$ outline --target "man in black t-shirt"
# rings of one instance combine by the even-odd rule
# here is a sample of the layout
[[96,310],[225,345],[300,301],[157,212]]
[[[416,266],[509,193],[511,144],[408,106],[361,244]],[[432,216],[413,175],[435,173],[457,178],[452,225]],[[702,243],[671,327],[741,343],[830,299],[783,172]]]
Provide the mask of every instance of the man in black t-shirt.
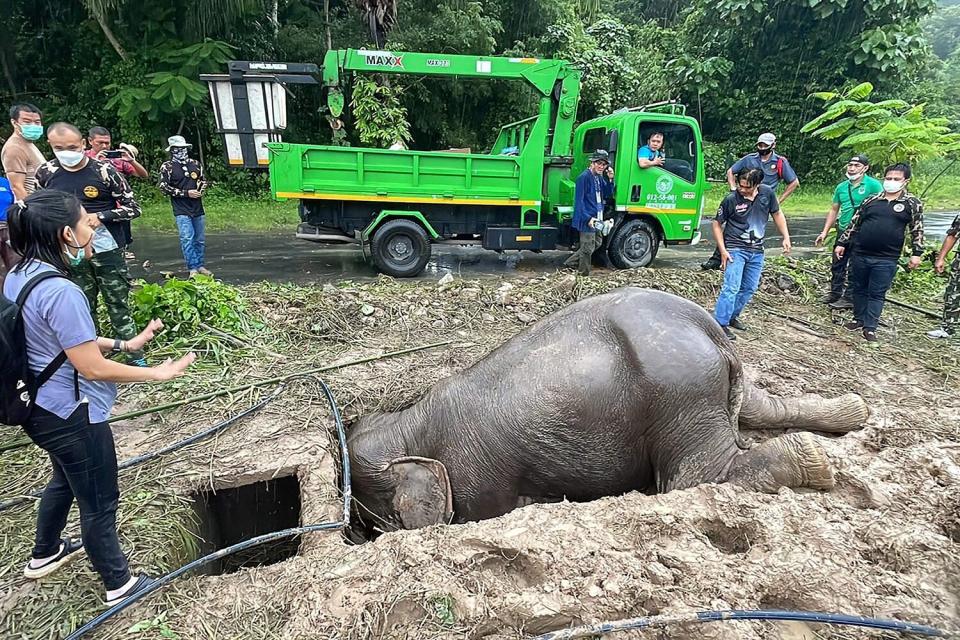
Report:
[[767,221],[772,216],[777,227],[783,237],[783,253],[790,253],[791,243],[785,218],[780,209],[776,195],[773,189],[761,183],[763,178],[762,170],[755,168],[744,168],[736,175],[737,187],[721,203],[712,226],[715,240],[721,256],[721,267],[724,271],[724,281],[715,306],[715,318],[729,339],[736,340],[735,336],[730,329],[747,330],[738,317],[752,297],[759,284],[764,262],[764,238]]
[[[128,299],[130,286],[124,254],[124,249],[128,241],[129,221],[141,216],[141,208],[127,182],[111,164],[87,157],[84,152],[83,136],[77,128],[67,123],[59,122],[48,128],[47,139],[56,157],[37,168],[36,183],[38,189],[53,189],[75,195],[96,224],[92,247],[94,254],[92,258],[71,266],[71,277],[84,291],[90,304],[91,313],[96,324],[98,297],[102,295],[116,338],[130,341],[138,332],[130,313]],[[129,355],[130,365],[147,366],[141,351]]]
[[181,248],[190,277],[200,274],[210,276],[214,275],[205,267],[205,212],[201,201],[208,184],[203,175],[203,169],[199,162],[189,157],[189,151],[192,146],[181,136],[170,136],[167,149],[172,159],[163,164],[160,170],[159,190],[170,197],[180,239]]
[[912,174],[909,164],[901,163],[889,166],[884,173],[883,193],[872,196],[863,202],[854,214],[849,226],[837,241],[835,251],[838,258],[842,258],[848,250],[853,252],[850,258],[850,280],[854,309],[854,320],[844,326],[850,330],[862,330],[863,338],[872,343],[877,340],[876,332],[887,292],[892,284],[903,249],[907,228],[911,236],[911,257],[907,265],[910,270],[919,266],[924,249],[923,228],[923,205],[918,198],[906,191]]

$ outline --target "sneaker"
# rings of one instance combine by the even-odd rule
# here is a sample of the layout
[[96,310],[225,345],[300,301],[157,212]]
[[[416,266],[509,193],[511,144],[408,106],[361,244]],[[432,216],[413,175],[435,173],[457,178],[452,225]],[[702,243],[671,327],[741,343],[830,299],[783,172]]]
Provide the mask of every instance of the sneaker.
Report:
[[728,326],[739,331],[747,331],[748,329],[746,325],[741,322],[738,318],[731,318],[728,324]]
[[84,551],[82,542],[69,539],[62,539],[58,553],[54,556],[39,563],[35,563],[33,558],[27,564],[23,572],[24,578],[35,580],[46,576],[52,573],[64,565]]
[[831,293],[824,296],[820,301],[825,304],[830,304],[835,302],[840,299],[840,296],[836,294]]
[[931,331],[927,332],[927,336],[931,338],[938,339],[946,339],[952,337],[953,335],[952,333],[941,327]]
[[863,322],[856,320],[847,323],[843,325],[844,328],[851,331],[855,331],[863,329]]
[[728,326],[721,326],[722,329],[724,333],[730,341],[734,341],[737,339],[736,335],[732,332]]
[[869,342],[876,342],[878,339],[875,330],[871,330],[863,329],[863,335],[864,339]]
[[158,582],[153,578],[141,574],[134,583],[126,590],[123,593],[112,598],[105,598],[103,602],[110,608],[122,602],[131,596]]
[[213,273],[210,271],[205,267],[201,267],[196,270],[200,273],[200,274],[211,277],[213,277]]
[[198,270],[191,269],[189,272],[188,277],[191,278],[195,278],[198,274],[199,273]]
[[136,259],[136,255],[132,251],[126,250],[124,252],[124,256],[125,260],[134,260]]
[[832,302],[828,305],[831,309],[840,310],[851,309],[853,308],[853,304],[851,300],[844,298],[840,298]]

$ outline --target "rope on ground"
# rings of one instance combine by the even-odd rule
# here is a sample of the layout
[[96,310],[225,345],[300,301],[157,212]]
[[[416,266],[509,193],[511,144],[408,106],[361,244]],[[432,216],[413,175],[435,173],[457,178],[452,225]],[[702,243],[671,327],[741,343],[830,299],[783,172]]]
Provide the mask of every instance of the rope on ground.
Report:
[[323,380],[311,374],[304,373],[299,376],[313,378],[319,384],[327,399],[334,419],[341,457],[342,475],[342,483],[341,487],[343,503],[342,520],[325,522],[265,534],[230,546],[193,561],[159,578],[154,582],[140,591],[128,597],[71,633],[65,640],[76,640],[99,627],[109,619],[160,588],[192,570],[248,548],[266,543],[307,533],[323,531],[339,531],[349,526],[349,519],[352,494],[350,475],[350,464],[345,430],[340,412],[332,392]]
[[793,621],[863,627],[933,637],[948,637],[947,633],[933,627],[907,622],[824,612],[771,610],[713,610],[670,615],[648,616],[582,626],[548,633],[537,636],[532,640],[567,640],[605,635],[622,631],[652,628],[660,628],[679,624],[700,623],[735,620],[760,620]]

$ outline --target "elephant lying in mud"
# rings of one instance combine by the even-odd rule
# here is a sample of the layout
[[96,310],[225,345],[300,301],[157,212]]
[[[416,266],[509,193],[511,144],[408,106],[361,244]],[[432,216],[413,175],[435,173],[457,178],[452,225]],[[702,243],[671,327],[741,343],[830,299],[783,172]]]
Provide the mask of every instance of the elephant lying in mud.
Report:
[[401,411],[363,416],[348,434],[353,488],[363,522],[382,530],[420,527],[443,522],[464,522],[500,516],[524,502],[564,498],[581,501],[633,491],[662,492],[713,482],[729,482],[757,491],[774,492],[780,487],[832,488],[832,467],[811,433],[784,434],[747,449],[737,427],[773,429],[800,428],[839,433],[857,429],[869,416],[863,399],[853,394],[830,400],[813,395],[785,399],[771,396],[745,379],[739,358],[715,320],[697,304],[671,294],[639,288],[624,288],[577,302],[545,318],[490,353],[472,367],[435,385],[420,401]]

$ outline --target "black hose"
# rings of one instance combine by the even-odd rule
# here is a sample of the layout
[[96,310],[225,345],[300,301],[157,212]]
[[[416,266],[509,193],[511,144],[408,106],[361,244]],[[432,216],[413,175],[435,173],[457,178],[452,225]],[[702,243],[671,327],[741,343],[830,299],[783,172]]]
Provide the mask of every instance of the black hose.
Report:
[[[118,465],[118,471],[135,466],[177,450],[222,431],[241,419],[257,412],[281,394],[285,389],[285,385],[281,383],[272,394],[241,412],[226,419],[201,432],[197,433],[154,452],[144,454],[127,460]],[[0,512],[25,503],[42,495],[43,489],[39,490],[0,502]]]
[[629,630],[651,628],[660,628],[677,624],[683,624],[735,620],[767,620],[794,621],[862,627],[934,637],[948,637],[947,633],[933,627],[907,622],[824,612],[772,610],[713,610],[670,615],[647,616],[572,628],[551,632],[537,636],[532,640],[571,640],[575,638],[586,638]]
[[324,391],[334,417],[341,456],[342,476],[343,516],[342,520],[315,524],[264,534],[219,550],[191,562],[159,578],[153,583],[125,599],[82,626],[69,635],[65,640],[76,640],[97,628],[110,618],[189,571],[245,549],[268,542],[312,532],[341,530],[348,526],[352,496],[350,477],[350,464],[345,430],[339,410],[332,392],[322,379],[312,376],[305,376],[314,378]]

